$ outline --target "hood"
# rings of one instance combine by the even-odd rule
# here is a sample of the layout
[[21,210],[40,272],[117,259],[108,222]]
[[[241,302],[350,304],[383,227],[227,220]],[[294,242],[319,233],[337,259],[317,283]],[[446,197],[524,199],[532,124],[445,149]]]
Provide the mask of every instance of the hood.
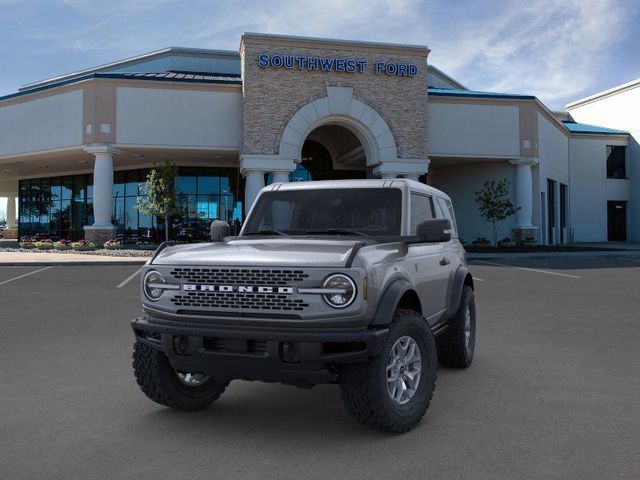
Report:
[[161,251],[153,261],[153,265],[214,265],[237,266],[283,266],[344,267],[352,249],[359,240],[311,239],[303,239],[291,237],[272,239],[235,239],[217,243],[207,243],[184,245],[168,247]]

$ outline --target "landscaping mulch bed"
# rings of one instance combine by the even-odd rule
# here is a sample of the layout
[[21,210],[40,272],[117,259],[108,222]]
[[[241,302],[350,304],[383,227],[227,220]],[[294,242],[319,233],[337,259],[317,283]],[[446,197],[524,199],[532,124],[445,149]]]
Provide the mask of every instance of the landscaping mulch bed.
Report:
[[151,257],[155,251],[153,250],[116,249],[118,250],[110,249],[82,250],[67,249],[69,250],[44,249],[32,248],[28,249],[22,248],[0,248],[0,252],[13,252],[36,253],[52,253],[64,255],[67,254],[95,255],[119,257]]

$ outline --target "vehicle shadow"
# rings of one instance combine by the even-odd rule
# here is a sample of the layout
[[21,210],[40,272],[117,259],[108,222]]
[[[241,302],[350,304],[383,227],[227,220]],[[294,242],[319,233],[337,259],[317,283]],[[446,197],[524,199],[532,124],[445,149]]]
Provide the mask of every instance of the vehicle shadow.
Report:
[[[320,434],[324,441],[342,442],[360,439],[382,440],[396,437],[396,435],[371,429],[361,425],[346,412],[341,401],[338,385],[321,385],[309,390],[282,385],[253,382],[233,381],[222,397],[208,409],[197,412],[182,412],[159,407],[139,417],[141,428],[151,435],[175,434],[176,429],[189,432],[204,439],[213,434],[227,436],[230,441],[250,434],[252,441],[272,441],[274,437],[289,438],[296,442],[317,439]],[[418,428],[429,422],[427,414]]]

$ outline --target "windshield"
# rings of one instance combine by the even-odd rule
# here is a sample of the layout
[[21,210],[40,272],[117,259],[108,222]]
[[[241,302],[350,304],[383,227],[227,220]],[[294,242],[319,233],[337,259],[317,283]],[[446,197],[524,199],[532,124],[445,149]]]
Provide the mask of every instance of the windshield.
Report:
[[401,212],[401,191],[396,188],[342,188],[340,189],[317,189],[267,192],[261,195],[245,225],[242,235],[254,235],[258,234],[271,235],[362,235],[374,237],[379,236],[400,236]]

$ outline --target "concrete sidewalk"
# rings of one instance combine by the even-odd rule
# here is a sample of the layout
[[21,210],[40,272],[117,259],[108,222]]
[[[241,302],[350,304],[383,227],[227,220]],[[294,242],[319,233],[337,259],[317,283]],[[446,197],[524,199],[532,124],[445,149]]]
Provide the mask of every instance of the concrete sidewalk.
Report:
[[[103,264],[114,265],[127,265],[144,264],[150,257],[113,256],[89,254],[71,254],[31,252],[0,252],[0,266],[23,266],[27,265],[34,266],[61,265],[99,265]],[[611,257],[640,259],[640,250],[627,250],[623,251],[588,251],[566,252],[527,252],[523,253],[517,252],[499,252],[467,253],[467,260],[500,259],[512,258],[517,259],[563,258],[580,257]]]
[[102,264],[115,265],[128,265],[143,264],[151,257],[106,256],[108,255],[57,253],[21,252],[0,252],[0,266],[42,266],[53,265],[98,265]]
[[467,260],[494,259],[504,259],[508,258],[521,259],[565,258],[586,257],[604,257],[640,259],[640,251],[636,250],[614,251],[599,251],[552,252],[499,252],[467,253]]

